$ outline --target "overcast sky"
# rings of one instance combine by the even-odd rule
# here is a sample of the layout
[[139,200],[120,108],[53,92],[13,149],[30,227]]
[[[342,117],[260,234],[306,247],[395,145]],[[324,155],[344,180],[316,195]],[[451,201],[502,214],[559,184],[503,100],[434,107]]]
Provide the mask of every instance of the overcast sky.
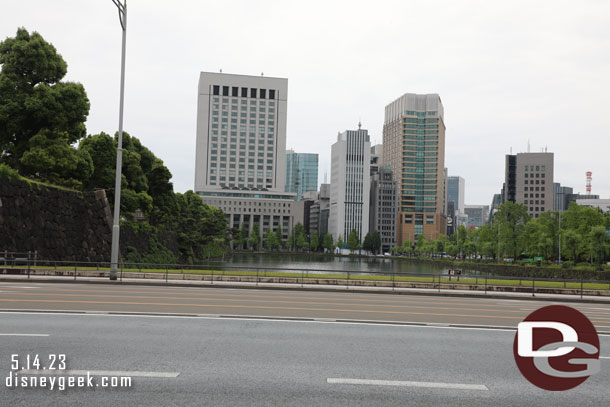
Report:
[[[183,192],[194,187],[197,85],[200,70],[289,78],[287,148],[320,154],[320,182],[329,168],[330,147],[339,131],[356,128],[360,119],[374,142],[381,142],[385,106],[405,93],[439,93],[445,109],[446,137],[446,166],[451,174],[466,178],[466,204],[488,204],[503,184],[505,154],[527,151],[528,139],[534,152],[546,147],[555,154],[555,180],[584,193],[586,171],[593,171],[593,192],[610,199],[610,1],[525,1],[407,0],[393,1],[191,0],[129,0],[125,116],[125,129],[151,149],[171,170],[176,191]],[[92,134],[117,130],[121,34],[117,11],[111,0],[3,0],[0,10],[0,39],[15,35],[18,26],[40,33],[53,44],[68,63],[68,80],[82,82],[92,103],[86,129]]]

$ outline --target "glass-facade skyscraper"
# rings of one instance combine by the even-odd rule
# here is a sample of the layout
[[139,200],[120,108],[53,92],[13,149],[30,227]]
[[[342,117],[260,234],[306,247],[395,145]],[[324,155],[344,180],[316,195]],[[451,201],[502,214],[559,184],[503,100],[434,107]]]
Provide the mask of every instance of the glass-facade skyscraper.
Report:
[[286,153],[286,182],[285,191],[297,194],[295,199],[300,200],[302,196],[305,192],[318,190],[318,154],[310,153],[297,153],[289,149]]

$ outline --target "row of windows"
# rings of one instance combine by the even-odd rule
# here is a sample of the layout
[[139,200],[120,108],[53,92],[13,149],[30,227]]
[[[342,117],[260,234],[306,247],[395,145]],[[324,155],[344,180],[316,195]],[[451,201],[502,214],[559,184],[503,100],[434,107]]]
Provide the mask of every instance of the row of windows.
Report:
[[524,187],[524,190],[527,191],[545,191],[545,187]]
[[[543,185],[545,184],[545,180],[535,180],[535,184],[538,185],[542,184]],[[534,180],[530,180],[532,181],[528,183],[528,180],[526,180],[525,179],[524,184],[528,185],[529,184],[534,184]]]
[[222,96],[227,96],[238,97],[240,96],[244,98],[250,97],[251,98],[270,99],[276,99],[276,91],[273,89],[259,89],[255,88],[222,86],[218,85],[213,85],[213,95],[218,96],[222,93]]
[[532,165],[528,166],[529,165],[525,165],[524,169],[526,172],[529,171],[545,171],[545,165],[539,166],[541,165],[535,165],[537,166]]
[[545,201],[543,200],[535,200],[535,203],[534,200],[526,200],[523,202],[527,205],[529,204],[544,205],[545,203]]

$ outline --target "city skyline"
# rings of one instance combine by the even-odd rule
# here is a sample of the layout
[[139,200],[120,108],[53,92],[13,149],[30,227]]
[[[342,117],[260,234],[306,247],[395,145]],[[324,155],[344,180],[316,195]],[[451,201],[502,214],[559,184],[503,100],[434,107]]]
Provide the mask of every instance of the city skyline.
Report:
[[[432,4],[384,2],[373,10],[357,2],[329,4],[322,15],[312,11],[315,7],[298,6],[296,11],[276,2],[238,2],[241,12],[234,16],[235,22],[265,38],[282,31],[283,37],[264,47],[242,48],[233,55],[226,50],[237,49],[242,40],[236,33],[217,36],[223,25],[222,21],[199,24],[201,13],[227,14],[235,4],[200,5],[196,2],[186,2],[184,7],[168,9],[164,3],[151,1],[145,4],[130,2],[130,30],[127,40],[127,61],[125,129],[162,158],[174,175],[173,181],[177,192],[193,188],[196,107],[195,85],[201,70],[288,78],[291,82],[291,97],[288,106],[287,145],[295,150],[320,154],[319,183],[330,170],[330,146],[337,131],[355,127],[359,119],[370,132],[372,144],[381,142],[384,104],[405,92],[441,94],[447,113],[448,132],[446,164],[450,174],[459,174],[467,180],[466,204],[486,204],[501,185],[504,177],[502,158],[507,154],[527,151],[529,141],[533,153],[546,148],[555,153],[555,180],[585,193],[585,171],[593,171],[593,194],[610,197],[610,161],[606,160],[603,146],[610,131],[610,120],[604,112],[604,95],[610,92],[610,61],[606,52],[610,29],[603,18],[610,12],[610,4],[592,1],[577,4],[566,2],[515,2],[489,5],[476,2]],[[88,133],[114,132],[116,127],[120,34],[114,6],[101,2],[85,4],[67,0],[56,2],[31,1],[28,7],[9,6],[0,17],[0,38],[14,36],[18,27],[40,32],[68,62],[68,79],[84,83],[92,106],[87,123]],[[392,38],[412,38],[429,25],[439,27],[428,39],[438,44],[438,50],[429,52],[423,44],[412,46],[421,58],[404,63],[406,56],[391,55]],[[349,59],[356,55],[362,57],[346,71],[340,63],[336,68],[324,62]],[[269,17],[275,24],[267,26],[252,23]],[[409,24],[387,24],[400,16]],[[70,11],[46,18],[59,7]],[[348,13],[339,28],[335,24],[341,13]],[[159,57],[158,49],[169,49],[168,58]],[[315,33],[309,32],[312,22],[321,28]],[[341,32],[354,32],[353,36],[341,37]],[[542,22],[533,16],[546,15]]]

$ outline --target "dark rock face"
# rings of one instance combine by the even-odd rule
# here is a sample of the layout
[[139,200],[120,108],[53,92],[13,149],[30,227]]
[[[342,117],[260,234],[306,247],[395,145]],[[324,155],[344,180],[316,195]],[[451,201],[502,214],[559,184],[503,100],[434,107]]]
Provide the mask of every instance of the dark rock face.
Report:
[[108,262],[110,258],[112,219],[108,202],[104,191],[79,193],[61,190],[20,181],[0,179],[0,258],[4,251],[25,253],[37,251],[37,258],[47,260]]

